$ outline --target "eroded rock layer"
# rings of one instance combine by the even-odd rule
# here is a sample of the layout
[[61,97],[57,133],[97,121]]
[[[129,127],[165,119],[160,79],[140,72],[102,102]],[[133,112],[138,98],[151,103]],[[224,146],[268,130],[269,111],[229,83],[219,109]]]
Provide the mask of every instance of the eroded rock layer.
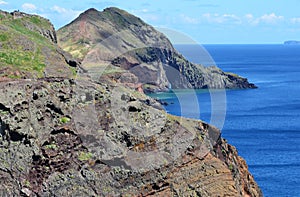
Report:
[[105,196],[109,195],[116,196],[122,195],[139,196],[181,196],[185,195],[208,196],[261,196],[261,192],[248,171],[246,163],[237,154],[236,150],[222,139],[217,129],[200,121],[191,120],[172,116],[159,109],[159,104],[141,94],[122,87],[97,84],[86,81],[63,79],[48,81],[34,81],[28,80],[5,82],[0,83],[1,92],[0,97],[0,126],[1,130],[0,153],[1,166],[0,171],[0,192],[5,195],[50,196]]
[[[239,157],[234,147],[227,144],[221,137],[218,129],[200,121],[185,119],[167,114],[159,103],[144,94],[109,80],[92,80],[80,67],[80,63],[56,45],[56,37],[51,24],[46,20],[40,17],[17,12],[13,13],[1,12],[0,29],[0,138],[0,196],[7,196],[190,196],[262,196],[261,192],[247,168],[245,161]],[[124,80],[131,80],[134,84],[138,79],[128,72]]]

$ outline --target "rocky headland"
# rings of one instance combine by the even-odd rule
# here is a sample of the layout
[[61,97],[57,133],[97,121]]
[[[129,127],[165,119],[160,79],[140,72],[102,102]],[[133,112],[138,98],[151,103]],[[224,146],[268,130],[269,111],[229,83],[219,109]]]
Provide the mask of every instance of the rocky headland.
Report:
[[[164,57],[166,62],[181,57],[161,34],[158,38],[164,40],[168,50],[146,49],[135,56],[129,53],[122,60],[107,58],[111,65],[109,72],[102,73],[102,79],[89,69],[100,65],[94,53],[99,53],[96,40],[83,40],[77,45],[71,42],[81,36],[76,32],[72,33],[64,29],[60,30],[59,42],[66,52],[57,45],[56,33],[51,23],[42,17],[18,12],[10,13],[0,11],[0,18],[0,146],[0,196],[262,196],[261,191],[248,170],[246,163],[238,154],[235,148],[223,140],[218,129],[201,121],[182,118],[167,114],[157,102],[140,92],[128,87],[128,83],[112,80],[117,70],[138,77],[122,64],[123,60],[131,62],[151,62],[144,67],[164,73],[163,66],[158,68],[148,58],[160,59]],[[105,20],[115,20],[123,24],[118,28],[123,28],[132,15],[114,8],[99,21],[93,21],[99,23]],[[220,79],[232,77],[232,86],[241,88],[252,87],[245,79],[227,74],[216,68]],[[89,10],[71,24],[75,24],[91,14],[102,15],[99,11]],[[161,89],[160,82],[171,83],[167,78],[156,78],[154,85]],[[185,65],[196,66],[185,60],[178,69],[185,70]],[[95,30],[89,21],[85,26],[91,32]],[[155,50],[154,57],[147,56],[149,51]],[[143,25],[140,20],[133,18],[136,22],[136,26]],[[142,83],[141,78],[131,84]],[[202,84],[191,76],[196,84]],[[228,84],[224,82],[216,81],[216,84]],[[144,31],[148,32],[150,27],[146,26]],[[122,43],[129,39],[120,38]],[[148,36],[143,39],[150,39],[151,31]],[[108,36],[111,32],[100,35]],[[66,33],[70,36],[61,36]],[[192,72],[201,73],[201,70]],[[116,18],[115,14],[122,18]],[[180,66],[178,62],[173,64]]]
[[105,9],[101,12],[94,9],[89,9],[69,24],[58,30],[58,44],[65,50],[71,53],[74,57],[78,58],[82,61],[82,65],[92,77],[96,81],[106,75],[123,84],[142,84],[144,90],[153,91],[163,91],[168,90],[170,86],[175,89],[182,88],[210,88],[214,89],[231,88],[257,88],[254,84],[249,83],[247,79],[231,73],[224,72],[216,66],[206,67],[196,64],[190,62],[175,50],[168,38],[157,30],[140,19],[123,10],[114,7]]

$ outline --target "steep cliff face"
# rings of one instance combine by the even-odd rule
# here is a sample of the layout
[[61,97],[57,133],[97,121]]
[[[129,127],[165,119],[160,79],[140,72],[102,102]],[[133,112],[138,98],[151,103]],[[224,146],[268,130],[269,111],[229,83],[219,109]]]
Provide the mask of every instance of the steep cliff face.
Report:
[[[255,88],[255,85],[251,84],[244,78],[232,74],[226,73],[215,67],[206,67],[194,64],[188,61],[174,49],[168,38],[140,19],[124,11],[117,8],[108,8],[101,12],[94,9],[90,9],[83,13],[75,20],[58,31],[58,40],[61,47],[75,56],[82,59],[83,65],[96,80],[102,75],[106,74],[105,69],[118,80],[127,79],[119,73],[132,73],[137,79],[137,83],[141,83],[150,89],[167,90],[171,84],[173,88]],[[99,69],[104,71],[99,73]]]
[[[172,116],[163,111],[159,103],[139,92],[108,81],[103,78],[101,83],[95,83],[86,75],[74,77],[66,75],[39,78],[38,74],[29,70],[25,70],[21,79],[11,77],[3,71],[0,86],[0,196],[137,196],[262,196],[261,191],[249,173],[245,161],[239,157],[235,149],[224,141],[217,129],[203,122]],[[77,65],[71,56],[57,47],[54,40],[55,34],[49,36],[47,29],[42,30],[41,25],[30,29],[30,34],[41,35],[38,41],[28,35],[28,29],[24,25],[34,16],[18,13],[14,19],[11,14],[2,12],[1,27],[9,29],[16,21],[21,24],[15,32],[17,37],[23,36],[32,42],[32,46],[40,47],[41,42],[51,44],[49,54],[44,52],[45,57],[55,54],[60,57],[64,67],[68,68]],[[1,68],[18,69],[17,65],[7,63],[2,54]],[[9,40],[1,40],[1,46],[14,46],[15,42],[14,36],[10,35]],[[18,43],[17,48],[19,54],[28,51],[21,47],[28,46]],[[59,64],[49,64],[44,68],[56,69]],[[10,57],[10,51],[3,47],[2,53]]]
[[245,163],[237,154],[234,148],[221,139],[219,130],[200,121],[189,120],[169,115],[159,109],[159,104],[143,95],[121,87],[117,87],[85,81],[65,79],[58,79],[54,81],[37,81],[23,80],[0,83],[1,92],[0,97],[0,129],[1,136],[0,147],[0,191],[3,195],[52,196],[91,196],[106,195],[117,196],[122,195],[143,196],[261,196],[261,192],[248,171]]

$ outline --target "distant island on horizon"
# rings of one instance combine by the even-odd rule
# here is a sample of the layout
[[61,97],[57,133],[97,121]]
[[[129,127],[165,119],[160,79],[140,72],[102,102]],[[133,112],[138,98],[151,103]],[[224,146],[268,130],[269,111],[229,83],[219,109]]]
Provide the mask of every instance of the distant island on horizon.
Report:
[[284,44],[287,45],[300,45],[300,41],[294,40],[288,40],[290,41],[285,41]]

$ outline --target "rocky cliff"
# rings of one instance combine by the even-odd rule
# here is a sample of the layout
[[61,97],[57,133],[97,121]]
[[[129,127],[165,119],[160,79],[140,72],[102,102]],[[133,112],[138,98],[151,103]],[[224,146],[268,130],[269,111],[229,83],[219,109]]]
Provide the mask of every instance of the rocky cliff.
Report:
[[[87,75],[64,75],[40,77],[38,72],[21,68],[12,62],[8,63],[3,57],[11,57],[11,52],[5,47],[2,52],[1,64],[0,68],[19,71],[12,77],[3,70],[0,87],[0,196],[7,196],[262,196],[261,192],[247,168],[245,161],[239,157],[236,150],[221,138],[219,130],[203,122],[172,116],[163,111],[159,103],[143,94],[110,81],[95,84]],[[44,70],[51,70],[59,66],[68,69],[77,63],[55,44],[55,31],[53,37],[43,33],[48,31],[38,24],[34,28],[23,25],[35,20],[37,16],[21,14],[21,18],[12,18],[10,13],[1,12],[1,27],[10,30],[11,26],[17,22],[21,25],[22,31],[13,30],[15,37],[11,34],[8,39],[0,40],[1,45],[17,46],[19,54],[26,53],[25,44],[19,41],[16,43],[16,38],[24,37],[37,48],[42,46],[40,42],[49,43],[49,54],[45,52],[41,53],[42,59],[37,62],[45,64]],[[45,58],[54,55],[59,58],[56,64],[46,64]],[[28,66],[35,64],[34,57],[36,51],[31,51],[31,61]],[[38,40],[31,38],[30,34],[39,35]],[[15,55],[16,59],[23,57]]]
[[200,121],[190,120],[172,116],[157,108],[159,105],[144,95],[134,92],[123,87],[113,87],[103,84],[96,84],[86,81],[63,79],[65,80],[45,81],[20,80],[0,83],[1,92],[0,97],[0,131],[1,135],[0,148],[0,192],[2,196],[118,196],[122,195],[139,196],[261,196],[261,192],[248,171],[245,161],[237,155],[236,150],[222,139],[217,129]]
[[215,66],[207,67],[191,63],[175,50],[166,36],[156,30],[151,26],[147,24],[140,19],[124,11],[117,8],[108,8],[101,12],[94,9],[90,9],[83,13],[75,20],[58,31],[58,41],[60,46],[65,50],[82,60],[83,67],[88,70],[90,74],[96,80],[101,76],[108,73],[113,78],[123,83],[138,84],[143,84],[144,88],[148,88],[154,90],[166,90],[170,87],[177,88],[255,88],[255,84],[250,84],[246,79],[233,74],[224,72]]

